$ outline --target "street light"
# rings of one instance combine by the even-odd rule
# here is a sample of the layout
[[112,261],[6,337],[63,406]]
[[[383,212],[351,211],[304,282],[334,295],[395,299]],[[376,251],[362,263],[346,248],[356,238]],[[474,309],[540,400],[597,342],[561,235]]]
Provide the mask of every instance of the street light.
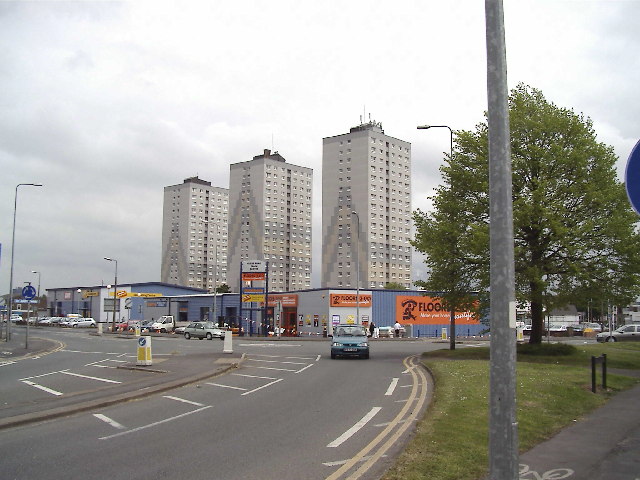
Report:
[[79,316],[80,312],[80,295],[82,291],[79,287],[77,290],[78,295],[77,304],[77,313]]
[[[450,305],[450,350],[455,350],[455,338],[456,334],[455,327],[455,312],[454,305]],[[452,160],[453,152],[453,130],[449,126],[445,125],[423,125],[416,128],[420,130],[425,130],[433,128],[448,128],[450,135],[450,161]]]
[[116,313],[116,306],[118,297],[117,296],[117,279],[118,263],[116,259],[113,259],[108,257],[104,257],[104,260],[115,262],[115,273],[114,288],[113,311],[112,327],[111,331],[115,333]]
[[13,280],[14,262],[15,242],[16,220],[18,189],[21,186],[32,186],[41,187],[43,184],[35,183],[21,183],[16,185],[15,189],[14,204],[13,226],[11,255],[10,278],[9,301],[9,307],[6,331],[6,341],[8,342],[11,337],[10,324],[11,326],[11,316],[13,309]]
[[359,216],[355,210],[350,213],[356,216],[357,222],[357,227],[356,231],[357,235],[356,254],[356,318],[356,322],[359,326],[360,322],[359,308],[360,304],[359,292],[360,284],[360,266],[359,262],[360,236],[360,225]]
[[[215,227],[214,248],[214,270],[213,274],[214,278],[213,291],[214,295],[213,300],[212,312],[211,316],[210,321],[217,322],[216,312],[217,294],[217,263],[218,251],[217,247],[218,241],[218,236],[219,232],[217,223],[212,223],[213,227]],[[208,280],[207,282],[208,273],[209,272],[205,271],[205,284],[208,288]],[[206,220],[202,220],[208,228],[209,224],[210,223]],[[208,230],[205,235],[208,237]]]

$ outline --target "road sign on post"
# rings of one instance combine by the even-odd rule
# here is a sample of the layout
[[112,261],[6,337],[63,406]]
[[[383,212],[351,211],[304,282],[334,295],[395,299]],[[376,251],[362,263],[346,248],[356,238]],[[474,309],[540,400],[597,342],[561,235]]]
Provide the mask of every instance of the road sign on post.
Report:
[[35,297],[37,293],[35,288],[30,285],[26,285],[22,290],[22,295],[24,299],[31,300]]

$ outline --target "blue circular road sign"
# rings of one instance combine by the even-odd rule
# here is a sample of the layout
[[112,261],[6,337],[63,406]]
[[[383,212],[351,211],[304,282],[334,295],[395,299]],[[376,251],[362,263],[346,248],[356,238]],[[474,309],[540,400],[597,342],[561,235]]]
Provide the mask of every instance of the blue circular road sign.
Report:
[[25,286],[22,290],[22,296],[24,299],[31,300],[35,297],[37,293],[35,288],[33,286],[29,285]]
[[634,147],[629,157],[626,168],[625,175],[625,184],[628,197],[634,210],[640,215],[640,139]]

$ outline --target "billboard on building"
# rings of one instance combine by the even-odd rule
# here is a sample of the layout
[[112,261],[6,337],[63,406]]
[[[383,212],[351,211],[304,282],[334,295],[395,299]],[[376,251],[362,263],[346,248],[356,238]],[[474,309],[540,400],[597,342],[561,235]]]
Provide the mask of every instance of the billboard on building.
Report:
[[[450,312],[442,306],[441,300],[435,297],[425,296],[416,296],[398,295],[396,298],[396,320],[402,324],[447,324],[450,320]],[[456,324],[467,325],[477,325],[479,322],[477,315],[472,312],[455,312]]]
[[[357,304],[356,299],[356,294],[336,294],[332,293],[330,296],[330,307],[356,307]],[[372,298],[371,294],[359,294],[359,307],[371,307],[372,303]]]

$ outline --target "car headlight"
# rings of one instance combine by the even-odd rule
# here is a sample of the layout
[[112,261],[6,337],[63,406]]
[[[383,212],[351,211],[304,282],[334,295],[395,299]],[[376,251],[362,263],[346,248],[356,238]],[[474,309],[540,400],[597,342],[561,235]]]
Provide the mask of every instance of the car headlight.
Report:
[[332,346],[337,347],[342,346],[342,344],[338,342],[334,342],[333,341]]
[[358,346],[363,347],[367,347],[368,345],[368,343],[366,342],[361,342],[363,343],[359,343]]

